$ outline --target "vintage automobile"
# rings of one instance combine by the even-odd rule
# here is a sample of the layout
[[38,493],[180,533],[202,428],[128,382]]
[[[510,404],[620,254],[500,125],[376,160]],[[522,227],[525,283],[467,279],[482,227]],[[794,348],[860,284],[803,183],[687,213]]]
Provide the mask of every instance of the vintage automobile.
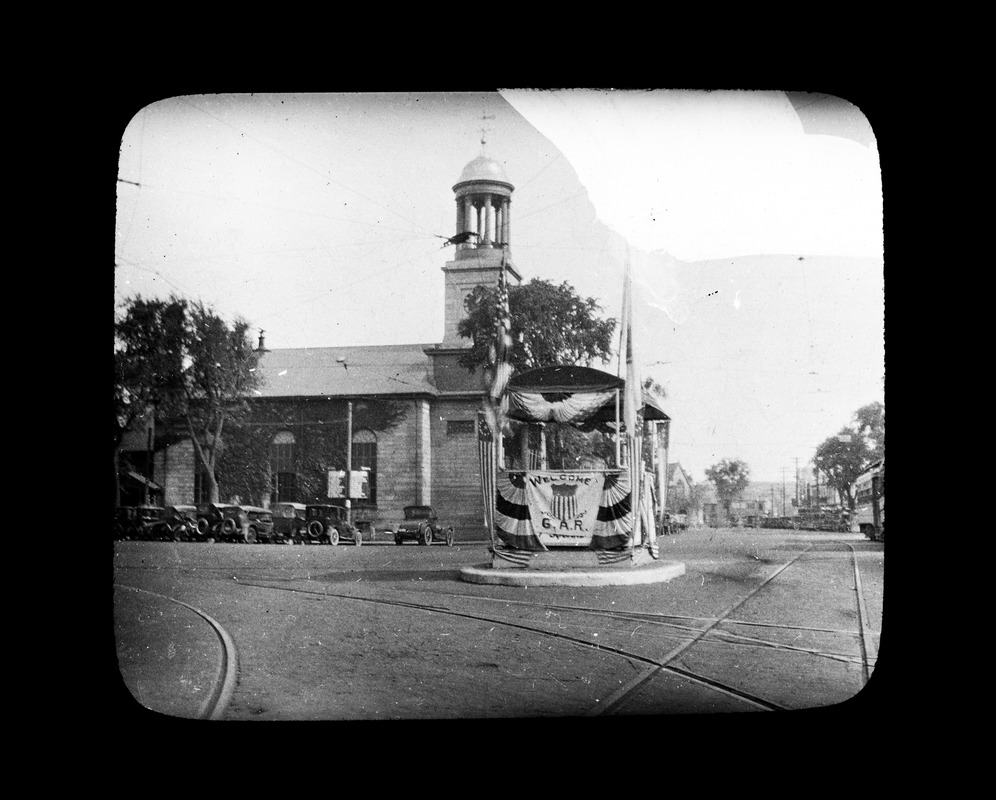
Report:
[[272,512],[261,507],[242,505],[241,507],[248,517],[248,541],[259,542],[271,542],[274,538],[274,522]]
[[149,505],[127,507],[120,507],[115,510],[114,534],[116,539],[158,539],[157,532],[158,525],[166,511],[164,507]]
[[452,526],[445,528],[440,524],[435,511],[430,506],[419,505],[404,507],[404,521],[397,526],[394,536],[396,545],[402,545],[405,540],[415,540],[421,545],[429,545],[436,541],[445,541],[448,546],[452,546],[454,541],[454,530]]
[[286,543],[292,545],[301,540],[305,535],[306,521],[306,504],[291,502],[280,502],[274,504],[271,509],[273,518],[275,535]]
[[131,538],[131,533],[136,515],[136,507],[126,506],[115,507],[113,528],[115,540],[125,540]]
[[196,506],[198,536],[205,541],[221,541],[250,542],[249,535],[248,515],[240,506],[231,504],[202,503]]
[[196,506],[190,505],[166,506],[163,514],[153,527],[153,538],[165,541],[187,541],[197,539],[197,527]]
[[306,505],[305,520],[306,524],[304,541],[310,541],[314,543],[325,543],[335,546],[342,540],[351,541],[358,547],[362,544],[362,532],[348,521],[345,507],[323,504]]

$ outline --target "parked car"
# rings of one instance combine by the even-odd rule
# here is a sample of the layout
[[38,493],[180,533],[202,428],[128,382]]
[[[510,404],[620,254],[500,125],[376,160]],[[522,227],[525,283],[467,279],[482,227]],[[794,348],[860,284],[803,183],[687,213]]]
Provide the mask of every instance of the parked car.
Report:
[[115,508],[114,514],[113,533],[115,540],[126,540],[130,538],[133,525],[136,515],[136,508],[129,506],[121,506]]
[[316,543],[325,543],[335,546],[342,540],[351,541],[358,547],[362,544],[362,532],[347,520],[347,515],[345,507],[323,504],[313,504],[306,507],[306,534],[307,540]]
[[247,513],[239,505],[225,504],[203,503],[196,506],[198,536],[205,541],[224,541],[249,542],[249,522]]
[[197,539],[197,525],[196,506],[190,505],[166,506],[163,515],[155,525],[153,538],[165,541],[185,541]]
[[260,507],[245,505],[240,507],[246,512],[248,519],[248,530],[249,534],[248,541],[259,542],[271,542],[274,538],[274,521],[271,511]]
[[275,535],[288,544],[293,544],[306,536],[305,530],[306,526],[306,504],[291,502],[282,502],[273,504],[272,511]]
[[115,538],[126,539],[141,539],[148,540],[158,538],[158,525],[162,519],[166,509],[159,506],[147,505],[128,507],[121,507],[116,510],[115,519]]
[[429,506],[418,505],[404,507],[404,521],[395,528],[395,545],[402,545],[405,540],[413,540],[422,545],[429,545],[434,541],[445,541],[448,546],[452,546],[454,539],[454,528],[451,526],[444,528],[439,521],[436,512]]

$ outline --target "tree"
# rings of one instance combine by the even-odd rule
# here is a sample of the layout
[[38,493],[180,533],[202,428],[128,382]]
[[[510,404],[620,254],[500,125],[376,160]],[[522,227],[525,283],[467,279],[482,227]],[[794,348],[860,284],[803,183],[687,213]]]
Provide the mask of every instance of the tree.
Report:
[[114,467],[115,505],[120,505],[120,450],[125,435],[139,419],[147,414],[167,411],[179,389],[179,378],[182,368],[184,316],[182,305],[173,300],[146,300],[134,298],[114,325]]
[[[615,318],[603,319],[597,317],[602,308],[594,298],[582,299],[566,281],[558,286],[548,281],[535,278],[523,285],[510,287],[508,291],[513,343],[509,360],[516,372],[549,365],[589,365],[596,361],[607,363],[612,353],[612,335],[616,325]],[[467,315],[458,325],[458,335],[472,340],[473,346],[459,359],[459,363],[472,371],[486,364],[496,325],[496,289],[477,285],[464,301]]]
[[256,368],[259,357],[249,334],[249,323],[240,317],[230,326],[202,302],[186,303],[187,321],[183,370],[181,374],[182,393],[176,399],[193,443],[198,462],[203,467],[211,502],[218,502],[220,496],[216,468],[226,422],[244,416],[248,409],[248,398],[260,381]]
[[857,433],[863,440],[868,448],[869,456],[873,461],[885,457],[885,408],[883,404],[877,401],[861,407],[854,413],[854,427]]
[[703,507],[706,497],[706,488],[704,484],[691,484],[689,494],[676,494],[672,492],[668,492],[666,507],[667,511],[673,513],[695,514]]
[[837,434],[828,438],[817,447],[813,461],[817,479],[821,473],[827,485],[836,492],[841,504],[846,504],[850,510],[854,510],[854,498],[851,491],[854,481],[871,463],[885,457],[885,406],[877,401],[857,409],[850,423],[839,430]]
[[219,492],[216,465],[222,446],[225,423],[243,414],[247,408],[247,398],[260,382],[256,370],[258,355],[249,336],[249,324],[240,318],[230,326],[202,302],[193,303],[174,296],[166,301],[147,301],[137,298],[129,302],[115,328],[115,465],[123,431],[134,422],[133,410],[139,406],[145,411],[151,404],[161,416],[177,417],[182,421],[193,443],[198,463],[203,467],[211,501],[218,502]]
[[730,516],[732,503],[741,497],[743,492],[749,484],[750,470],[748,465],[741,459],[722,459],[720,462],[705,470],[706,477],[714,484],[718,498],[724,510],[726,517]]
[[[607,363],[612,354],[612,335],[616,325],[615,318],[601,319],[598,315],[602,309],[595,298],[582,299],[567,281],[558,286],[548,281],[535,278],[524,285],[509,287],[509,313],[511,320],[512,345],[509,361],[515,371],[554,365],[589,365],[595,361]],[[486,365],[497,324],[496,289],[477,285],[464,301],[467,315],[458,325],[458,334],[473,341],[472,347],[458,359],[461,366],[473,371]],[[571,428],[556,426],[546,442],[549,465],[556,469],[577,467],[587,455],[605,459],[615,448],[598,434],[587,435]]]

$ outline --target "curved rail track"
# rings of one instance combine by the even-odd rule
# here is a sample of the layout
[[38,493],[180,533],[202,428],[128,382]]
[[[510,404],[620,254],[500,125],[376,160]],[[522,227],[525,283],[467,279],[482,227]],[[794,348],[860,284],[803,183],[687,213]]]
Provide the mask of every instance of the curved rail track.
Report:
[[855,636],[855,631],[754,622],[732,619],[735,612],[763,592],[784,572],[813,550],[812,544],[772,571],[746,594],[714,617],[683,617],[657,613],[617,611],[450,592],[434,593],[434,598],[515,606],[551,614],[602,618],[609,622],[640,623],[630,633],[631,639],[643,625],[655,626],[657,637],[674,639],[675,645],[660,658],[649,657],[633,648],[594,642],[587,637],[570,633],[567,628],[580,625],[580,620],[552,631],[547,624],[478,611],[452,608],[436,603],[368,597],[316,589],[284,586],[269,582],[240,581],[240,585],[276,591],[319,596],[363,603],[405,608],[505,626],[538,634],[615,655],[642,666],[642,672],[585,713],[588,717],[611,713],[645,684],[666,673],[676,675],[757,709],[768,710],[786,710],[788,706],[674,664],[679,657],[706,640],[735,647],[768,647],[854,664],[858,660],[862,671],[862,685],[868,681],[876,655],[862,588],[856,550],[847,542],[835,540],[825,543],[845,546],[850,550],[859,628],[860,660],[850,655],[803,647],[722,630],[720,626],[727,622],[742,626]]
[[216,673],[213,678],[210,690],[198,709],[195,719],[217,720],[222,718],[237,685],[238,673],[238,652],[234,642],[229,634],[217,621],[200,609],[174,598],[142,589],[115,583],[116,588],[138,592],[178,605],[192,611],[207,622],[219,639],[221,650]]

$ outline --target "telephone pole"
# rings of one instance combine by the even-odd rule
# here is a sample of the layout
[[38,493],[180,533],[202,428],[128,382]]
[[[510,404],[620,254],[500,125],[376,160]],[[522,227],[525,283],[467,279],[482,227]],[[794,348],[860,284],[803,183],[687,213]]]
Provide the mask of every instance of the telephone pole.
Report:
[[785,473],[787,468],[782,468],[782,512],[781,516],[787,516],[786,511],[786,492]]
[[799,460],[797,456],[794,460],[795,462],[795,502],[797,508],[800,504],[799,479]]

